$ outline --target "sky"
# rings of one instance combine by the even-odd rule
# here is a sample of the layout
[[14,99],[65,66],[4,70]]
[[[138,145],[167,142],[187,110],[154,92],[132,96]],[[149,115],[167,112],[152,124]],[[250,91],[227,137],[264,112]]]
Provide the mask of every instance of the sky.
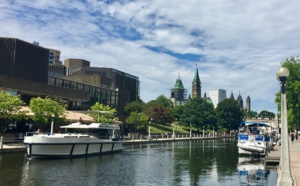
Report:
[[202,98],[204,93],[208,94],[210,90],[222,89],[226,90],[228,99],[232,92],[236,99],[240,93],[245,105],[247,96],[251,97],[251,110],[259,112],[265,110],[277,113],[277,107],[274,101],[276,92],[280,91],[280,86],[275,74],[285,59],[300,55],[300,10],[300,1],[294,0],[287,1],[271,0],[258,1],[248,0],[121,0],[62,0],[58,1],[40,0],[0,0],[0,37],[17,38],[29,42],[37,41],[42,47],[61,50],[61,60],[72,58],[84,59],[91,62],[91,66],[113,68],[139,77],[140,83],[140,98],[146,102],[156,99],[160,94],[170,98],[170,89],[174,87],[176,80],[179,75],[189,95],[190,94],[196,67],[198,68],[202,90]]

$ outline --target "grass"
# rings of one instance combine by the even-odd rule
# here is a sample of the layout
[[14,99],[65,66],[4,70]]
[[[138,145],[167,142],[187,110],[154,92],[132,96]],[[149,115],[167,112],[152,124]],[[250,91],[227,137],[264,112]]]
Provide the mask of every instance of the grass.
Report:
[[[151,134],[157,134],[168,133],[170,133],[168,134],[173,133],[173,128],[174,127],[165,125],[158,124],[151,126],[150,131],[151,129]],[[189,129],[187,130],[184,129],[184,127],[178,126],[175,129],[175,133],[180,134],[189,134]]]

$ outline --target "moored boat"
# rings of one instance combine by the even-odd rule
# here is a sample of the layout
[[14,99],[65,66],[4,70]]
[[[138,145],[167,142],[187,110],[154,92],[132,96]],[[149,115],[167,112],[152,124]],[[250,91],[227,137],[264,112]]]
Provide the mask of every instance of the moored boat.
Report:
[[238,137],[238,141],[237,145],[239,154],[254,155],[266,155],[273,147],[272,141],[270,135],[271,137],[271,126],[265,123],[257,122],[242,122],[240,126]]
[[68,158],[84,156],[104,154],[105,153],[112,153],[120,151],[123,149],[123,142],[118,140],[118,132],[120,128],[118,124],[111,124],[95,123],[89,124],[73,123],[68,125],[59,127],[62,129],[65,129],[65,133],[53,133],[52,131],[49,133],[26,133],[26,135],[23,142],[26,148],[28,157],[32,157],[39,158],[43,157],[62,158]]

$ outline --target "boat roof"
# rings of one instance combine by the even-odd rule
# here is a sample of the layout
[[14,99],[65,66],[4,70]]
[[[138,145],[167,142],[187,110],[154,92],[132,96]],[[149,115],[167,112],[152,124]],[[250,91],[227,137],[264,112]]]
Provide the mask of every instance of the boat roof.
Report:
[[252,125],[259,126],[265,126],[270,127],[270,125],[266,123],[260,122],[242,122],[241,121],[240,126],[248,126]]
[[117,124],[113,124],[99,123],[83,124],[78,122],[76,123],[72,123],[68,125],[64,126],[60,126],[60,128],[73,129],[103,129],[116,130],[120,130],[120,126]]

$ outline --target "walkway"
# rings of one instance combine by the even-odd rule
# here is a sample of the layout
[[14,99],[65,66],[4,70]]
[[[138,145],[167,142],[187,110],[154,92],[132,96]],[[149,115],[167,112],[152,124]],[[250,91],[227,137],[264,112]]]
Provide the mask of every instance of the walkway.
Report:
[[294,141],[294,143],[289,142],[290,157],[291,173],[293,177],[294,182],[294,186],[300,186],[300,140],[298,141]]

